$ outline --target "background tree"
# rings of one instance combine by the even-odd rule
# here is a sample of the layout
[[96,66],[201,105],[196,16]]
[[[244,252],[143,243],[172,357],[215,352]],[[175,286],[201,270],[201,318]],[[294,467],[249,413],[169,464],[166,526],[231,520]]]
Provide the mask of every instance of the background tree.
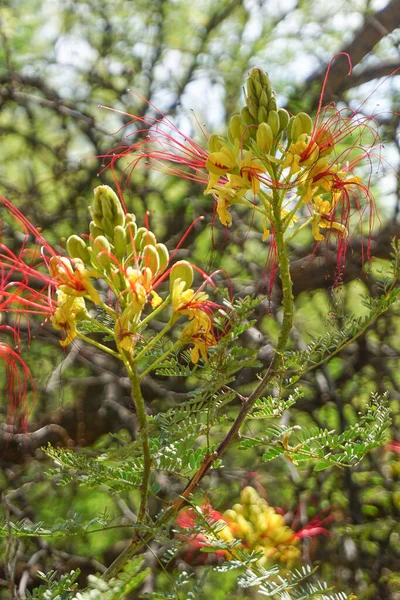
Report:
[[[257,65],[268,70],[287,109],[316,108],[327,63],[336,52],[348,51],[355,69],[349,76],[347,62],[339,56],[331,70],[324,100],[356,108],[376,89],[364,110],[376,113],[389,164],[398,165],[398,77],[382,80],[399,66],[398,46],[400,7],[398,0],[382,5],[366,2],[331,7],[320,1],[288,3],[278,7],[272,2],[209,2],[197,8],[185,1],[53,2],[19,0],[1,6],[0,119],[2,164],[0,168],[0,189],[60,248],[70,234],[86,230],[92,187],[98,186],[103,154],[134,132],[129,114],[155,116],[161,112],[174,118],[179,127],[204,142],[200,124],[224,134],[225,117],[236,110],[242,97],[241,88],[250,67]],[[64,352],[55,333],[36,326],[29,361],[38,385],[38,400],[26,435],[17,427],[10,437],[3,405],[4,423],[0,431],[4,517],[37,521],[64,518],[70,510],[88,516],[107,507],[130,517],[133,498],[112,498],[106,491],[61,488],[42,474],[48,468],[40,448],[48,443],[92,450],[109,442],[108,434],[122,432],[133,439],[137,432],[130,402],[129,382],[122,369],[78,341]],[[287,461],[257,466],[271,503],[298,512],[303,523],[324,507],[336,513],[329,542],[319,541],[317,548],[305,546],[305,553],[322,562],[325,577],[365,598],[396,598],[396,563],[399,557],[399,455],[395,444],[372,453],[361,465],[349,471],[323,471],[317,478]],[[391,249],[391,239],[398,234],[399,188],[392,170],[383,163],[374,189],[380,215],[371,244],[371,268],[362,255],[360,238],[353,238],[340,289],[332,288],[336,260],[334,246],[315,250],[311,236],[293,247],[292,275],[298,311],[291,343],[301,351],[310,341],[310,331],[319,336],[327,327],[341,329],[351,306],[363,315],[362,294],[377,295]],[[372,389],[389,390],[393,415],[393,439],[399,442],[398,310],[395,306],[327,365],[304,376],[308,395],[296,405],[296,417],[308,425],[344,428],[353,421]],[[21,595],[34,585],[36,569],[83,567],[84,574],[103,570],[120,551],[121,536],[111,530],[105,537],[88,536],[65,544],[34,538],[20,542],[15,554],[9,537],[0,577],[4,580],[4,598],[9,594],[5,580],[14,581]],[[209,227],[197,227],[178,257],[194,256],[199,265],[210,269],[217,264],[229,269],[236,296],[266,292],[265,248],[261,241],[262,229],[249,231],[249,217],[243,215],[228,232],[215,224],[213,245]],[[174,245],[194,217],[204,213],[211,224],[213,207],[197,183],[154,178],[144,170],[124,190],[129,209],[141,217],[148,208],[154,231]],[[271,357],[280,292],[277,280],[270,304],[268,297],[257,309],[255,325],[244,335],[246,345],[259,348],[258,358],[266,367]],[[144,395],[153,412],[183,397],[188,382],[167,384],[161,376],[144,380]],[[221,493],[211,499],[216,508],[225,509],[238,497],[243,476],[234,463],[231,470],[215,471],[209,477]],[[3,237],[17,249],[21,241],[4,216]],[[251,385],[256,371],[247,368],[236,385]],[[101,173],[102,183],[113,183],[110,170]],[[160,578],[150,550],[146,558]],[[289,423],[295,416],[288,411],[283,418]]]

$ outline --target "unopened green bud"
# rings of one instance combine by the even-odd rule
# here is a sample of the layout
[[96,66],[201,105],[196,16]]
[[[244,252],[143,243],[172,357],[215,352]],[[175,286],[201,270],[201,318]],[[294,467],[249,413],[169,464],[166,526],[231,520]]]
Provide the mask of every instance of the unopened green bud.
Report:
[[230,509],[229,509],[224,512],[224,517],[230,520],[235,521],[237,520],[237,514],[234,510]]
[[131,242],[135,240],[137,233],[138,229],[137,224],[133,221],[131,222],[127,222],[125,226],[126,233],[128,241]]
[[86,245],[83,239],[78,236],[74,234],[69,237],[66,244],[67,249],[68,253],[71,258],[78,258],[82,260],[86,265],[89,261],[89,253]]
[[97,270],[101,269],[101,267],[97,259],[96,252],[94,252],[93,248],[89,246],[88,249],[89,257],[89,261],[93,268]]
[[269,100],[268,107],[268,111],[273,111],[271,110],[277,111],[277,104],[276,97],[274,92],[272,92],[272,94]]
[[220,151],[222,147],[226,145],[226,140],[221,136],[216,134],[212,134],[209,139],[208,141],[209,145],[210,153]]
[[169,260],[169,253],[167,248],[164,244],[160,243],[156,244],[156,248],[159,258],[159,271],[163,271],[168,264]]
[[104,232],[103,232],[102,228],[97,225],[96,224],[94,221],[91,221],[89,225],[90,236],[93,240],[94,239],[100,235],[103,235]]
[[268,111],[269,107],[269,99],[265,90],[263,90],[259,99],[259,106],[262,106],[265,107]]
[[305,112],[302,112],[297,114],[294,118],[291,130],[291,136],[293,141],[296,141],[299,137],[299,136],[303,134],[310,135],[312,130],[313,124],[311,117]]
[[228,130],[228,136],[231,143],[234,144],[236,139],[240,139],[241,137],[242,130],[241,123],[241,116],[237,114],[231,117]]
[[276,137],[277,136],[280,129],[280,122],[278,113],[274,110],[273,110],[269,112],[268,117],[268,123],[270,126],[274,137]]
[[182,260],[174,264],[171,270],[170,275],[170,287],[172,290],[174,282],[178,279],[185,282],[185,290],[191,287],[194,278],[193,269],[190,263],[186,261]]
[[122,259],[126,253],[128,241],[127,236],[125,229],[122,225],[114,227],[114,240],[115,253],[118,259]]
[[247,95],[248,97],[253,96],[258,99],[261,95],[263,90],[261,83],[254,73],[254,77],[250,75],[247,80]]
[[286,131],[287,139],[289,144],[290,144],[293,138],[292,137],[292,128],[294,120],[294,116],[293,116],[289,118],[289,120]]
[[249,125],[253,125],[255,121],[249,111],[248,107],[243,107],[241,111],[241,120],[242,124],[244,127],[248,127]]
[[253,96],[248,96],[246,100],[247,107],[253,119],[255,120],[257,119],[258,109],[259,105],[257,99]]
[[149,268],[154,276],[158,272],[160,265],[159,256],[156,247],[153,245],[145,245],[141,253],[141,258],[143,267]]
[[93,250],[96,256],[96,259],[100,266],[106,270],[110,268],[111,264],[110,253],[111,255],[111,248],[110,244],[105,236],[98,236],[94,242],[93,246]]
[[272,148],[274,138],[271,127],[266,123],[261,123],[257,129],[256,138],[257,144],[262,153],[269,154]]
[[280,130],[282,131],[286,129],[289,122],[289,114],[285,109],[281,108],[279,108],[277,112],[278,112],[280,123]]
[[137,231],[135,238],[135,246],[137,251],[139,251],[146,245],[156,245],[156,239],[153,233],[145,227],[140,227]]
[[268,100],[271,94],[272,89],[268,74],[258,68],[254,68],[249,74],[247,85],[247,89],[250,96],[252,91],[259,101],[263,90],[266,93]]
[[264,107],[266,106],[260,106],[258,110],[258,123],[268,122],[267,121],[268,117],[268,113],[266,108]]
[[103,185],[95,188],[94,193],[94,201],[92,209],[92,217],[96,224],[106,230],[103,221],[104,218],[109,219],[113,227],[124,224],[125,218],[123,209],[120,200],[114,191],[108,185]]

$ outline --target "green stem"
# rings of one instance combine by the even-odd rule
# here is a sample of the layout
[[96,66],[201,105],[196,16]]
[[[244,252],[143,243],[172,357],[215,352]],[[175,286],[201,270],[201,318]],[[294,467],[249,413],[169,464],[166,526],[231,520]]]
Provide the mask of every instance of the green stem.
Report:
[[139,430],[142,444],[143,458],[144,459],[143,478],[141,488],[141,493],[137,524],[144,524],[146,517],[150,475],[151,471],[151,457],[149,439],[148,423],[145,408],[145,403],[140,386],[140,379],[136,368],[136,364],[131,361],[125,353],[124,360],[132,387],[132,398],[135,405],[139,426]]
[[143,327],[168,305],[170,301],[171,297],[169,294],[162,303],[155,309],[145,318],[140,322],[138,327],[139,329]]
[[103,352],[107,353],[114,357],[120,359],[118,360],[122,360],[121,355],[117,352],[116,352],[100,343],[86,336],[78,331],[77,332],[77,337],[82,340],[88,343],[97,348]]
[[286,237],[285,242],[286,244],[290,242],[299,232],[305,228],[312,222],[313,218],[314,217],[311,217],[308,219],[293,231],[290,235]]
[[135,356],[135,362],[139,361],[161,338],[165,335],[172,326],[172,321],[170,320],[164,328],[153,338],[151,340],[142,350],[139,354]]
[[166,351],[159,357],[148,367],[142,372],[139,378],[139,382],[140,381],[150,372],[163,360],[172,352],[183,344],[181,340],[179,340],[176,342]]

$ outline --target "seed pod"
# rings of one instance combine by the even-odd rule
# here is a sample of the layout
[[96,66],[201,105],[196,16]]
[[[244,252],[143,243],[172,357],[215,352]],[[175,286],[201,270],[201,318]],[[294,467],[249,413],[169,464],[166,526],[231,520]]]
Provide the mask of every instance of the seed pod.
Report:
[[83,239],[78,236],[74,234],[69,237],[66,244],[67,250],[71,258],[78,258],[82,260],[86,265],[89,261],[89,253],[86,245]]
[[288,112],[284,109],[283,108],[279,108],[277,112],[278,112],[279,117],[280,121],[280,130],[282,131],[286,129],[288,125],[290,116]]
[[241,126],[241,116],[237,114],[231,117],[228,130],[228,136],[231,143],[234,144],[236,139],[240,139],[242,131]]
[[156,246],[157,254],[158,252],[159,262],[159,271],[163,271],[168,264],[169,260],[169,253],[167,248],[164,244],[160,243],[159,242]]
[[274,138],[278,135],[280,128],[280,122],[278,113],[274,110],[273,110],[269,112],[268,117],[268,124],[270,125]]
[[154,275],[158,272],[160,264],[159,257],[156,247],[153,245],[145,245],[141,253],[142,265],[145,267],[150,269],[153,275]]
[[95,241],[93,245],[93,250],[96,256],[96,260],[101,267],[106,270],[110,269],[111,265],[111,260],[110,256],[111,252],[111,247],[109,242],[105,236],[98,236]]
[[186,261],[182,260],[174,264],[171,270],[170,275],[170,289],[172,289],[174,282],[178,279],[185,282],[185,289],[189,289],[192,284],[194,278],[193,269],[190,263]]
[[310,135],[312,130],[313,124],[311,117],[307,113],[301,112],[296,115],[293,122],[291,132],[292,141],[296,141],[300,135],[305,134]]
[[114,228],[114,241],[115,253],[118,259],[122,259],[124,256],[127,250],[128,241],[126,231],[124,227],[120,225]]
[[271,151],[273,143],[273,135],[271,127],[266,123],[261,123],[257,129],[256,138],[257,144],[261,152],[268,154]]

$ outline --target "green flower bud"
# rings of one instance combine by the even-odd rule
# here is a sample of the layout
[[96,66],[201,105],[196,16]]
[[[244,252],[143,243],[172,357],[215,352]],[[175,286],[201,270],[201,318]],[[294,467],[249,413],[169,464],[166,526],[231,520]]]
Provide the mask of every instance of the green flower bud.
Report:
[[127,222],[125,226],[126,234],[128,241],[130,242],[136,238],[138,229],[136,222],[132,221],[133,222]]
[[156,244],[156,248],[159,258],[159,271],[163,271],[168,264],[169,260],[169,253],[167,248],[164,244],[160,243]]
[[255,97],[253,96],[248,96],[246,100],[247,107],[251,116],[255,121],[257,118],[259,105]]
[[263,106],[267,111],[269,108],[269,99],[265,90],[263,90],[260,97],[259,101],[259,105],[260,107]]
[[97,271],[102,270],[102,268],[98,260],[97,259],[97,254],[93,249],[93,248],[89,246],[88,249],[89,257],[89,261],[93,268]]
[[261,105],[260,99],[263,91],[265,91],[267,98],[269,99],[272,93],[272,89],[268,74],[258,68],[254,68],[249,74],[247,85],[248,95],[254,94],[257,99]]
[[150,269],[154,276],[158,271],[160,266],[159,256],[156,247],[153,245],[145,245],[141,253],[142,266]]
[[267,122],[268,117],[268,113],[266,108],[264,107],[266,106],[260,106],[258,110],[258,123],[262,123]]
[[95,188],[94,193],[94,203],[91,211],[93,219],[97,225],[105,229],[103,221],[104,218],[109,219],[113,227],[124,224],[125,220],[124,212],[120,200],[114,191],[108,185],[103,185]]
[[282,131],[286,129],[288,125],[289,121],[289,114],[285,109],[281,108],[279,108],[277,112],[278,112],[280,123],[280,130]]
[[287,138],[289,145],[292,141],[292,128],[294,120],[294,116],[293,116],[289,118],[289,120],[286,131]]
[[119,259],[123,258],[127,250],[128,241],[126,231],[122,225],[119,225],[114,228],[114,244],[116,257]]
[[232,507],[235,512],[239,515],[242,515],[244,510],[242,505],[238,503]]
[[272,92],[272,94],[269,100],[268,107],[268,111],[273,111],[271,110],[277,111],[277,104],[276,97],[274,92]]
[[190,263],[186,261],[182,260],[174,264],[171,270],[170,275],[170,287],[172,290],[174,282],[178,279],[185,282],[185,290],[191,287],[194,278],[193,269]]
[[226,145],[226,140],[221,136],[216,134],[212,134],[209,139],[208,141],[209,145],[210,153],[220,151],[222,147]]
[[229,126],[228,131],[228,136],[231,143],[234,144],[236,139],[240,140],[242,132],[241,121],[241,116],[237,114],[231,117]]
[[257,144],[261,152],[268,154],[272,148],[274,138],[271,127],[266,123],[261,123],[257,129],[256,138]]
[[278,113],[274,110],[273,110],[269,112],[268,117],[268,124],[270,125],[274,138],[278,135],[280,128],[280,122]]
[[255,489],[254,488],[250,486],[245,486],[247,487],[243,488],[240,494],[240,497],[242,504],[252,504],[259,498],[257,493]]
[[229,509],[224,512],[224,517],[233,521],[236,521],[238,516],[236,512],[234,510],[230,509]]
[[137,231],[135,238],[135,246],[137,251],[139,251],[146,245],[156,245],[156,239],[153,233],[145,227],[140,227]]
[[91,221],[89,225],[90,237],[93,239],[100,235],[103,235],[104,232],[103,231],[94,221]]
[[295,115],[291,130],[291,136],[293,141],[296,141],[300,135],[305,134],[310,135],[312,130],[313,124],[311,117],[306,113],[302,112]]
[[82,260],[86,265],[90,259],[88,250],[86,245],[83,239],[78,236],[74,234],[69,237],[66,244],[67,249],[68,253],[71,258],[78,258]]
[[261,95],[263,90],[260,80],[256,78],[256,74],[254,72],[254,76],[249,76],[247,80],[247,95],[248,97],[253,96],[258,99]]
[[113,239],[114,229],[115,226],[112,220],[107,217],[103,216],[102,220],[101,221],[104,234],[111,240]]
[[96,260],[101,267],[106,270],[110,269],[111,265],[111,260],[110,256],[111,252],[111,248],[110,244],[105,236],[98,236],[94,242],[93,246],[93,250],[96,256]]
[[244,128],[245,127],[255,124],[255,122],[248,108],[249,107],[243,107],[241,111],[241,122]]

